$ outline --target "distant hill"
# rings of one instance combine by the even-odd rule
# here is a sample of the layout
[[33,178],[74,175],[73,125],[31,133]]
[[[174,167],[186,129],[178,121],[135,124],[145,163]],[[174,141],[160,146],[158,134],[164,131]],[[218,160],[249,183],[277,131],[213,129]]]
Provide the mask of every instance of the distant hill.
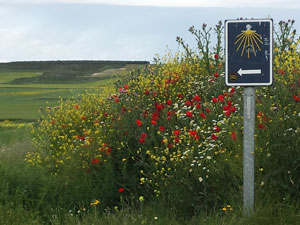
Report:
[[[132,68],[137,68],[141,66],[149,64],[149,61],[121,61],[99,60],[84,60],[80,61],[74,60],[76,61],[20,61],[16,62],[0,63],[0,75],[4,72],[40,72],[40,76],[30,77],[23,77],[15,79],[11,83],[17,84],[30,83],[77,83],[86,82],[103,79],[108,78],[104,76],[92,76],[93,74],[100,73],[106,71],[114,71],[114,69],[121,69],[129,66]],[[115,75],[112,73],[107,75],[108,76]]]

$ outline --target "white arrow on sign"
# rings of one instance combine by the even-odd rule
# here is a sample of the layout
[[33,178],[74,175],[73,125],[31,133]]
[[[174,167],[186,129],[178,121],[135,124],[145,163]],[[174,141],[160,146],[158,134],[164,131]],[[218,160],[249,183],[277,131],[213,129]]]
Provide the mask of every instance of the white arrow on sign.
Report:
[[244,70],[241,68],[240,68],[237,73],[241,76],[244,75],[249,74],[253,75],[257,74],[261,74],[261,69],[246,70]]

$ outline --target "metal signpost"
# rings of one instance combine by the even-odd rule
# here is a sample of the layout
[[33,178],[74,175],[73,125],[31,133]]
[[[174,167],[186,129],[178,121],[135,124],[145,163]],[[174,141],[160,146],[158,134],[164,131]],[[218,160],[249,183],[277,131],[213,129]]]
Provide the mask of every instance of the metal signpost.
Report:
[[227,86],[244,86],[243,99],[243,120],[244,124],[243,147],[243,209],[245,215],[250,215],[254,213],[254,138],[255,116],[255,86],[267,86],[272,84],[273,77],[272,72],[273,63],[272,59],[273,31],[273,23],[272,19],[256,19],[242,20],[229,20],[225,21],[225,55],[226,59],[225,66],[225,82]]

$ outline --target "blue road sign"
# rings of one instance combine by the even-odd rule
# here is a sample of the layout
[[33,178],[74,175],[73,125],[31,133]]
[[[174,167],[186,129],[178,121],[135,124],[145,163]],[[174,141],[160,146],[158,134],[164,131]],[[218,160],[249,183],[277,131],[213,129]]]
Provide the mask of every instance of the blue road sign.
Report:
[[273,55],[272,51],[273,41],[273,23],[272,19],[250,19],[244,20],[229,20],[225,21],[225,56],[226,60],[225,65],[225,83],[229,86],[267,86],[272,84],[273,78],[273,73],[272,69],[273,65]]

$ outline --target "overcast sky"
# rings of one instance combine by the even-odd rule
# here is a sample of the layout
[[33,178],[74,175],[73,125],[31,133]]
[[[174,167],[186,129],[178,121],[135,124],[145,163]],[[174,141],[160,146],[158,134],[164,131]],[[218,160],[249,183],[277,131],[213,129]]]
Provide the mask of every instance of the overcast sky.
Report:
[[164,55],[168,49],[174,52],[179,49],[175,37],[180,36],[193,46],[195,42],[188,31],[189,27],[193,25],[200,29],[203,23],[213,26],[220,20],[241,18],[263,18],[270,17],[274,19],[275,26],[281,20],[296,19],[295,28],[300,32],[300,0],[272,0],[268,1],[256,0],[208,0],[204,1],[200,0],[0,0],[0,62],[15,61],[42,60],[82,60],[86,59],[99,60],[150,60],[157,54]]

